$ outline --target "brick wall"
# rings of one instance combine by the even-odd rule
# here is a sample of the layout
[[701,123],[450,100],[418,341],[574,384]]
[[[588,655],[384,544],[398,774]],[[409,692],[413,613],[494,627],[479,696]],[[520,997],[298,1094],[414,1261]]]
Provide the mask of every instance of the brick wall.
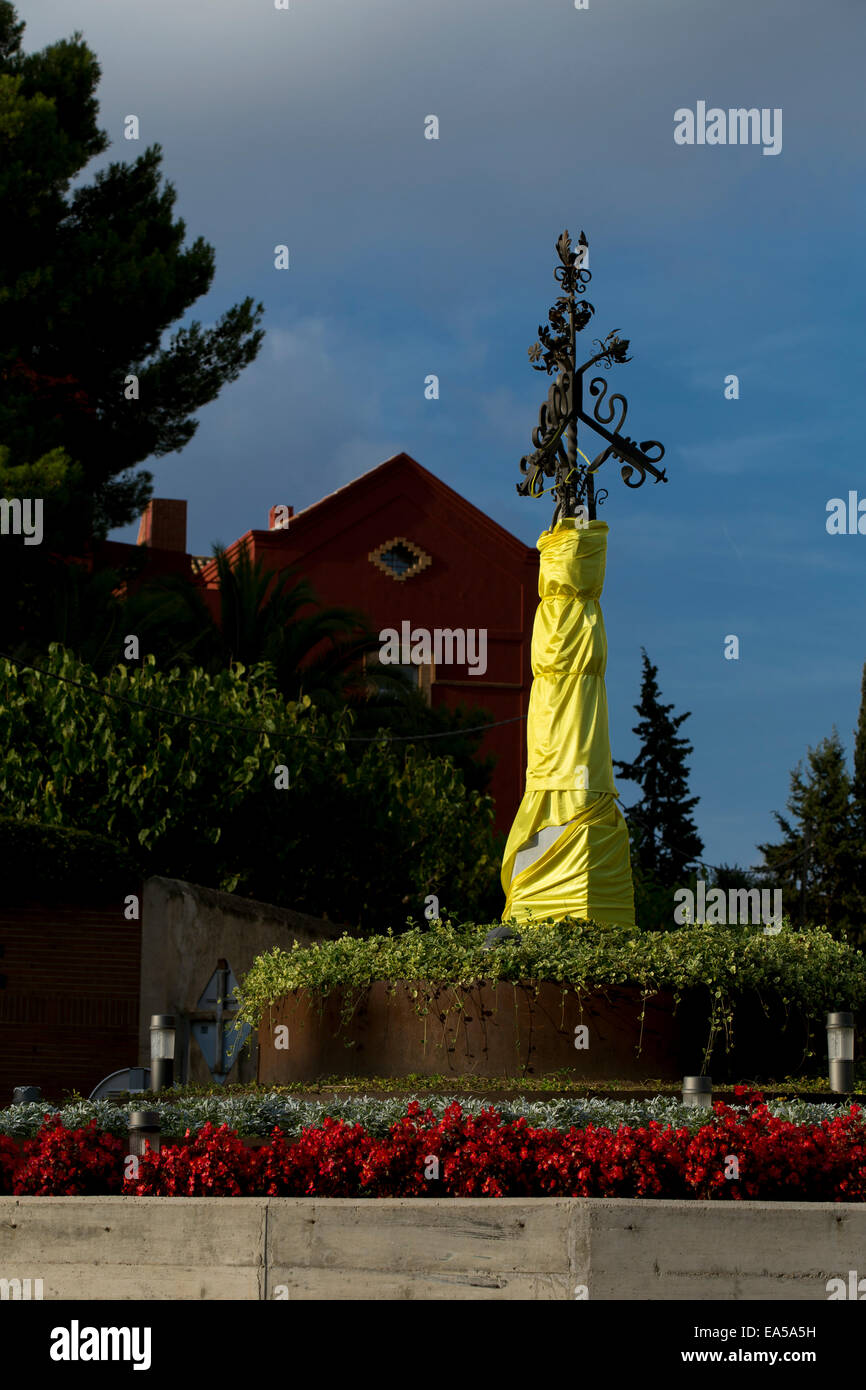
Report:
[[60,1100],[65,1092],[75,1088],[86,1095],[110,1072],[137,1064],[141,934],[140,922],[125,920],[121,900],[98,907],[73,905],[0,907],[0,1107],[10,1103],[15,1085],[38,1085],[47,1100]]

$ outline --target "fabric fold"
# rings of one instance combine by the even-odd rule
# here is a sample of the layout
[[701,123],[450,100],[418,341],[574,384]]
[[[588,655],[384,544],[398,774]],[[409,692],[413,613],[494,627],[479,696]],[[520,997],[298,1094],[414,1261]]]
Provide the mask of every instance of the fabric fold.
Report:
[[534,621],[531,654],[533,677],[528,716],[526,789],[505,847],[501,878],[506,901],[503,919],[538,920],[568,916],[634,926],[634,906],[627,827],[618,805],[610,751],[605,680],[607,643],[600,603],[605,571],[608,524],[596,521],[581,525],[568,518],[540,537],[539,603]]

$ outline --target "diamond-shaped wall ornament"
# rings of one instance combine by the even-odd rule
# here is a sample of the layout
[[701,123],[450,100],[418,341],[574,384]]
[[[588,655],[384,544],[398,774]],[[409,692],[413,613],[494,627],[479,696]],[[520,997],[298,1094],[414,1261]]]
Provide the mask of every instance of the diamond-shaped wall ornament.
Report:
[[381,545],[369,554],[368,558],[379,570],[395,580],[401,582],[419,573],[432,563],[432,558],[412,541],[404,537],[395,537]]

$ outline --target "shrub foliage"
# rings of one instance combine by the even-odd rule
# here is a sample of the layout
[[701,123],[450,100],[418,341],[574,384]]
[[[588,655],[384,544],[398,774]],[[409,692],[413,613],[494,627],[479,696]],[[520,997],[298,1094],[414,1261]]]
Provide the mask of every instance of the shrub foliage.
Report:
[[241,1016],[257,1028],[269,1006],[290,992],[304,988],[321,999],[341,989],[344,1018],[349,1019],[363,995],[376,980],[411,987],[419,1014],[429,1012],[444,987],[457,991],[483,982],[556,983],[579,992],[614,985],[636,985],[646,998],[662,989],[671,990],[677,1003],[688,991],[703,991],[707,998],[711,1045],[718,1032],[732,1033],[734,1004],[746,993],[755,992],[764,1003],[780,1002],[784,1009],[798,1009],[814,1026],[827,1011],[842,1007],[857,1010],[866,1005],[866,960],[860,951],[832,938],[824,927],[765,935],[761,926],[684,926],[665,933],[641,933],[634,930],[566,919],[522,928],[520,941],[508,940],[489,952],[483,949],[487,928],[439,922],[397,935],[390,932],[361,940],[345,935],[335,940],[289,951],[277,948],[258,957],[241,983]]
[[413,750],[397,753],[384,739],[366,744],[360,757],[350,757],[351,713],[326,714],[305,698],[291,703],[277,693],[268,665],[219,672],[158,670],[151,655],[138,667],[119,666],[102,678],[55,644],[37,672],[0,659],[0,793],[7,816],[106,837],[134,854],[148,874],[163,874],[255,897],[365,929],[383,921],[400,922],[431,893],[464,915],[489,914],[496,868],[491,799],[466,788],[451,760]]

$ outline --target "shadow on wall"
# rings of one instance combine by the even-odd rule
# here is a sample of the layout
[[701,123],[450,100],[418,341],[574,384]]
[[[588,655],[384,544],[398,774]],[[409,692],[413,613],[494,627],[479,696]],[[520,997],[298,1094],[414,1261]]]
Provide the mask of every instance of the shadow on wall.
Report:
[[[177,1020],[175,1079],[207,1084],[219,1065],[217,991],[248,971],[255,956],[276,946],[290,948],[295,939],[304,945],[338,936],[344,928],[290,910],[167,878],[155,877],[136,883],[123,879],[64,902],[62,894],[35,887],[19,899],[0,905],[0,1105],[10,1104],[15,1086],[39,1086],[46,1101],[56,1102],[72,1090],[88,1096],[102,1080],[118,1069],[150,1065],[149,1025],[151,1014],[173,1014]],[[225,1079],[242,1082],[256,1077],[255,1041],[250,1055],[238,1052]],[[139,919],[128,917],[131,894],[139,901]]]

